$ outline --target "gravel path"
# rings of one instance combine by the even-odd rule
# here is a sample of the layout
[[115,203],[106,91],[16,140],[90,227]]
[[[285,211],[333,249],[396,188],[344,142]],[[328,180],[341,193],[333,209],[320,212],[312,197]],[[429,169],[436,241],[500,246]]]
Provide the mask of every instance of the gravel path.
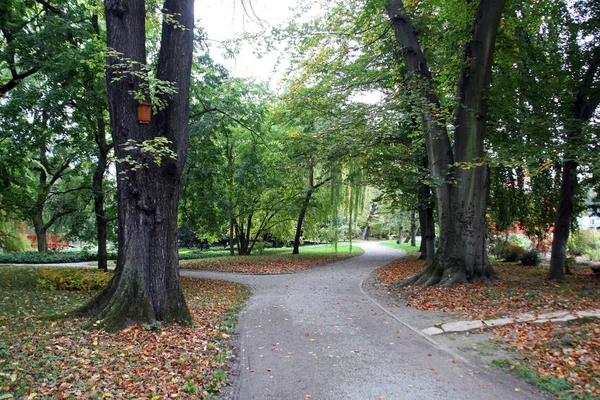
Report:
[[238,361],[234,368],[231,398],[235,400],[274,399],[281,400],[304,399],[359,399],[530,399],[542,398],[533,387],[496,369],[489,369],[468,360],[441,340],[423,335],[418,328],[429,323],[420,320],[432,315],[403,307],[390,307],[381,296],[372,293],[373,288],[366,283],[372,271],[403,255],[400,251],[379,246],[374,243],[360,243],[366,251],[365,255],[288,275],[248,275],[202,271],[180,271],[185,276],[230,280],[250,285],[253,293],[241,315],[237,331]]

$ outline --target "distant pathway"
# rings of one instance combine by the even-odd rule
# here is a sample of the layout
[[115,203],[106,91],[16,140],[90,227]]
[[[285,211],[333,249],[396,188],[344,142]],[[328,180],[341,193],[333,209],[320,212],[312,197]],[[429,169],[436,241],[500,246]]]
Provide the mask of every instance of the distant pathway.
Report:
[[307,399],[313,400],[424,399],[539,399],[534,388],[498,370],[475,366],[416,329],[418,312],[403,313],[401,309],[393,310],[393,314],[364,291],[363,283],[375,269],[403,256],[402,252],[380,246],[375,243],[360,243],[366,251],[365,255],[291,274],[279,275],[254,275],[182,270],[181,274],[185,276],[230,280],[250,285],[253,293],[241,315],[238,327],[238,362],[234,369],[232,399],[237,400],[271,399],[282,400]]

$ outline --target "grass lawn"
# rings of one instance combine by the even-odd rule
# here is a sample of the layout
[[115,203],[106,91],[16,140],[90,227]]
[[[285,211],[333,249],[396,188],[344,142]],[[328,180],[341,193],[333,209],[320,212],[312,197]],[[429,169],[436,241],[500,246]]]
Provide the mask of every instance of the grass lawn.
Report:
[[[389,290],[408,300],[410,306],[424,310],[436,310],[449,312],[459,318],[477,320],[499,318],[521,313],[544,313],[554,311],[600,310],[600,279],[592,274],[588,266],[579,266],[573,275],[568,276],[564,284],[546,280],[548,266],[528,267],[513,263],[495,263],[494,268],[502,280],[497,282],[457,285],[450,289],[436,287],[424,289],[412,287],[400,288],[396,284],[424,269],[423,263],[413,256],[396,261],[376,271],[376,279]],[[498,344],[515,353],[518,361],[512,364],[499,359],[498,365],[506,365],[529,381],[555,394],[558,398],[593,399],[600,397],[600,319],[583,318],[565,326],[546,324],[512,324],[491,330],[497,337]]]
[[[233,331],[238,309],[249,294],[242,285],[228,282],[183,278],[182,284],[194,321],[194,327],[168,326],[132,326],[116,334],[80,329],[85,320],[77,319],[48,320],[43,316],[64,313],[89,300],[94,292],[47,290],[38,288],[42,271],[55,271],[60,269],[41,267],[0,267],[0,399],[17,398],[101,398],[112,397],[161,399],[176,396],[187,398],[214,398],[224,384],[228,382],[228,363],[233,353],[227,339]],[[96,270],[80,269],[80,274],[97,274]]]
[[355,245],[350,249],[349,243],[340,243],[337,247],[337,253],[334,245],[314,245],[301,247],[299,255],[292,255],[292,248],[265,249],[263,255],[215,257],[205,259],[181,260],[179,265],[184,269],[210,270],[259,274],[272,274],[289,273],[320,265],[326,264],[364,254],[364,250]]
[[379,244],[388,247],[396,249],[401,250],[407,253],[407,255],[418,255],[419,251],[420,241],[416,241],[416,246],[411,246],[410,243],[405,243],[399,244],[394,240],[387,240],[383,241],[380,241]]

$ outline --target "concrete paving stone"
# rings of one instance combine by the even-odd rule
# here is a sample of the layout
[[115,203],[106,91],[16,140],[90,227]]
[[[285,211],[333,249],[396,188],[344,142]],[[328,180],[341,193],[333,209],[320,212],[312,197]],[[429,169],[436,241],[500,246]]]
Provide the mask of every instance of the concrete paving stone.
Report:
[[560,318],[544,319],[534,321],[534,323],[544,323],[548,321],[549,321],[553,324],[558,325],[565,325],[570,321],[575,320],[578,318],[574,315],[572,314],[568,314]]
[[436,335],[442,334],[445,332],[441,329],[436,327],[428,327],[430,328],[423,329],[422,332],[427,335],[433,336]]
[[529,313],[526,313],[518,315],[515,318],[515,322],[524,322],[533,321],[537,319],[537,317],[533,314]]
[[539,314],[537,319],[540,320],[546,320],[558,318],[561,318],[570,313],[566,311],[561,311],[559,312],[552,312],[541,314]]
[[575,313],[579,318],[588,317],[596,318],[600,318],[600,310],[592,310],[588,311],[579,311]]
[[505,325],[514,323],[516,321],[512,318],[499,318],[501,319],[484,320],[483,323],[488,327],[492,327],[503,326]]
[[441,329],[445,332],[465,332],[474,330],[483,327],[484,325],[482,321],[459,321],[455,322],[449,323],[441,325]]

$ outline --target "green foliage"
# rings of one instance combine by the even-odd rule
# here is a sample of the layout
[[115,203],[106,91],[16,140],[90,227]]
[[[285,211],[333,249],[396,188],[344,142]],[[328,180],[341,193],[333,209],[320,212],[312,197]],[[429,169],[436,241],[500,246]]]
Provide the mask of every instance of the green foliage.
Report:
[[596,230],[580,230],[571,234],[568,241],[567,248],[569,254],[575,256],[581,256],[585,254],[596,251],[600,250],[600,232]]
[[109,283],[113,276],[113,273],[100,271],[93,269],[69,268],[48,268],[40,270],[37,287],[41,289],[53,291],[62,291],[60,290],[88,292],[98,290],[103,288]]
[[[71,263],[89,261],[95,261],[97,258],[96,254],[92,254],[84,251],[72,252],[66,252],[50,251],[46,252],[28,251],[26,252],[19,252],[0,254],[0,264],[35,264],[58,263]],[[109,258],[116,259],[116,253],[109,254]]]
[[[139,157],[135,157],[131,154],[142,154],[142,160],[149,158],[152,162],[158,166],[160,166],[164,159],[169,159],[174,161],[177,159],[177,155],[170,147],[173,143],[163,136],[159,136],[150,140],[146,140],[139,143],[136,140],[132,139],[127,140],[123,145],[123,150],[129,153],[122,159],[115,160],[118,162],[126,164],[129,171],[135,171],[144,168],[150,167],[150,164],[146,162],[140,162]],[[125,175],[127,171],[121,171],[121,174]]]
[[4,210],[0,209],[0,253],[5,252],[24,251],[31,248],[31,244],[27,237],[19,232],[19,221],[9,216]]
[[523,253],[519,258],[520,261],[522,265],[527,266],[537,266],[541,263],[540,255],[539,251],[536,249],[530,249]]
[[509,244],[509,245],[505,247],[502,253],[502,258],[507,262],[513,262],[518,261],[523,254],[525,254],[526,250],[522,247],[518,245],[513,244]]

